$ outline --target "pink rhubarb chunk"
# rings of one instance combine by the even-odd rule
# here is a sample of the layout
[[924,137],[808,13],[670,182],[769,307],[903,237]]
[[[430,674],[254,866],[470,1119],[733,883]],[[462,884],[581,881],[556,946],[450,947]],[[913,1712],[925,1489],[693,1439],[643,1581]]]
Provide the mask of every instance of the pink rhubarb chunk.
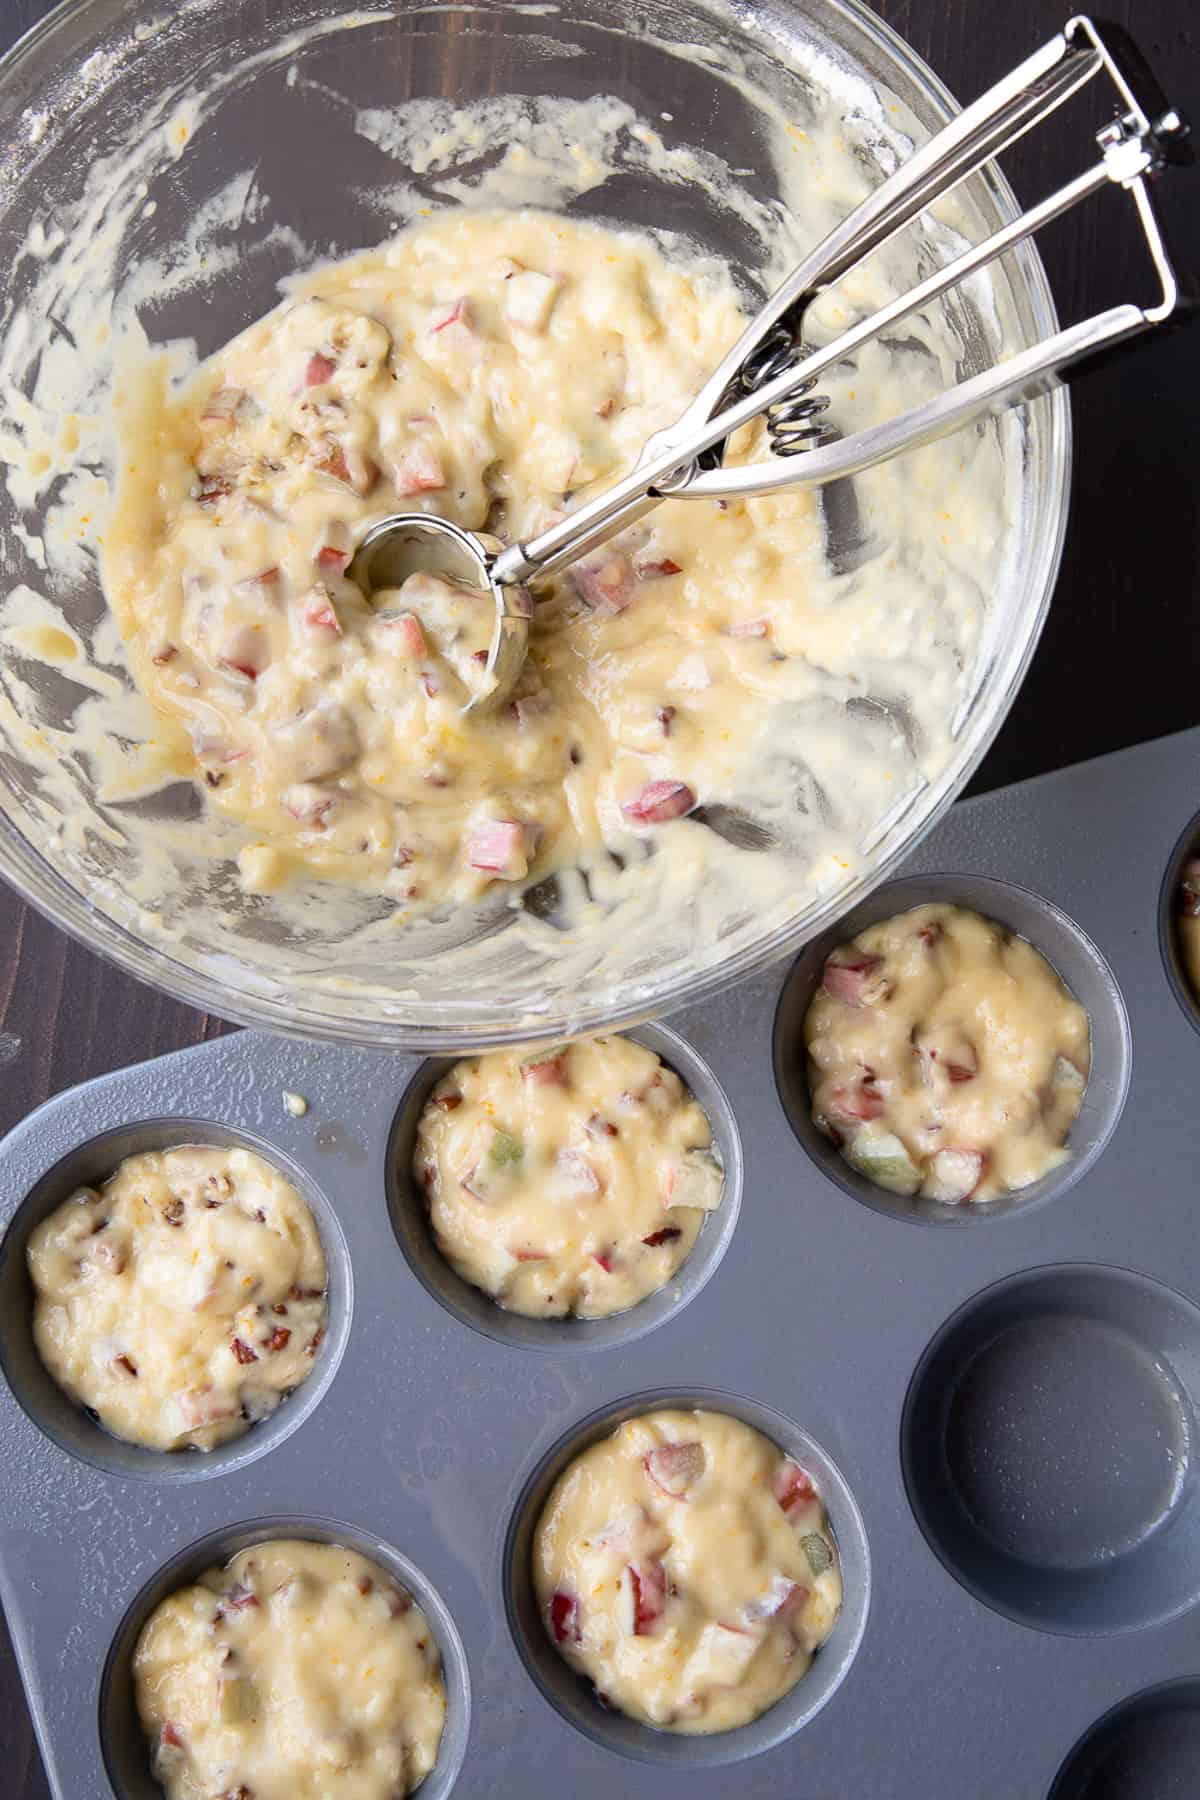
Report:
[[855,1007],[870,1005],[884,997],[886,986],[877,973],[882,964],[882,957],[862,951],[847,950],[833,953],[826,961],[823,976],[823,988],[833,997]]
[[336,365],[332,359],[320,352],[314,352],[309,357],[305,370],[304,383],[305,387],[324,385],[330,381],[335,371]]
[[667,1595],[667,1578],[664,1564],[658,1558],[648,1558],[627,1564],[622,1572],[618,1597],[618,1616],[627,1635],[641,1636],[650,1634],[665,1611]]
[[649,1478],[662,1492],[673,1498],[683,1498],[705,1472],[707,1458],[703,1446],[698,1442],[663,1444],[650,1451],[644,1458],[644,1467]]
[[609,552],[600,559],[581,563],[572,571],[573,585],[580,596],[590,607],[605,614],[616,615],[624,611],[635,597],[636,587],[633,570],[627,558],[617,553]]
[[790,1515],[808,1505],[815,1497],[815,1490],[809,1477],[800,1467],[790,1460],[785,1460],[778,1469],[773,1484],[773,1495],[785,1514]]
[[696,797],[692,789],[683,782],[670,779],[650,781],[632,798],[622,803],[622,812],[626,819],[635,824],[660,824],[685,815],[696,806]]
[[822,1109],[827,1120],[833,1125],[849,1127],[879,1118],[884,1110],[884,1097],[871,1079],[865,1077],[857,1083],[837,1085],[822,1100]]
[[577,1644],[581,1642],[580,1609],[577,1596],[562,1590],[558,1590],[551,1596],[549,1612],[552,1635],[557,1644],[570,1643]]
[[511,880],[522,878],[528,871],[529,834],[527,826],[522,822],[507,820],[491,820],[476,824],[467,838],[467,859],[469,866],[484,873]]
[[394,486],[398,495],[404,497],[440,490],[447,486],[442,461],[429,445],[419,442],[411,445],[398,460],[393,471]]

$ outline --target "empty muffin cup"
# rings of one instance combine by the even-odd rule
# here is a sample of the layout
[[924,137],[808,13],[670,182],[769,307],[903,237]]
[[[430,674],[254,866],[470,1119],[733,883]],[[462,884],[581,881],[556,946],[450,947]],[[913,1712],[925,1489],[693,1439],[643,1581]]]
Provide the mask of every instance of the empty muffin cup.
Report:
[[[718,1767],[778,1746],[814,1718],[844,1680],[862,1641],[870,1605],[871,1571],[869,1548],[860,1511],[840,1470],[818,1443],[793,1422],[766,1405],[721,1390],[696,1387],[650,1390],[599,1410],[572,1428],[542,1457],[521,1488],[508,1529],[502,1564],[505,1610],[517,1650],[531,1678],[553,1708],[592,1741],[638,1761],[677,1767]],[[810,1475],[822,1502],[841,1565],[844,1601],[831,1635],[816,1653],[806,1674],[772,1706],[746,1725],[708,1735],[689,1735],[657,1729],[602,1704],[592,1684],[568,1666],[550,1641],[540,1611],[533,1576],[533,1546],[538,1523],[555,1482],[575,1458],[633,1416],[673,1408],[721,1411],[745,1422],[786,1453]]]
[[953,1576],[988,1607],[1022,1623],[1054,1633],[1102,1636],[1159,1623],[1180,1613],[1200,1599],[1200,1486],[1196,1478],[1196,1413],[1200,1398],[1200,1310],[1181,1295],[1139,1273],[1100,1265],[1056,1265],[1010,1276],[971,1299],[945,1323],[923,1354],[909,1386],[901,1428],[902,1465],[910,1505],[930,1547]]
[[559,1354],[597,1350],[631,1342],[669,1321],[700,1292],[718,1268],[735,1230],[742,1192],[742,1153],[738,1128],[726,1096],[708,1066],[677,1034],[661,1026],[644,1026],[622,1034],[653,1051],[681,1079],[710,1122],[714,1146],[723,1166],[724,1186],[719,1204],[706,1216],[690,1253],[667,1284],[627,1310],[596,1318],[538,1318],[507,1310],[458,1274],[442,1254],[434,1237],[427,1200],[413,1172],[418,1123],[432,1090],[453,1065],[453,1059],[434,1059],[422,1065],[402,1098],[392,1130],[387,1157],[387,1201],[393,1228],[410,1267],[429,1293],[459,1321],[502,1343]]
[[[202,1120],[172,1118],[136,1122],[110,1130],[76,1147],[39,1178],[22,1203],[0,1243],[0,1368],[19,1403],[37,1426],[64,1451],[113,1475],[174,1483],[227,1475],[266,1454],[298,1428],[323,1398],[333,1380],[350,1334],[353,1283],[349,1254],[336,1213],[318,1187],[281,1150],[247,1133]],[[27,1248],[33,1231],[79,1188],[103,1184],[128,1156],[185,1146],[246,1149],[258,1155],[295,1186],[314,1218],[325,1257],[327,1277],[325,1335],[310,1374],[263,1419],[211,1450],[163,1450],[118,1439],[58,1385],[38,1354],[32,1327],[35,1294],[27,1263]]]
[[[1187,865],[1200,857],[1200,812],[1188,823],[1175,845],[1167,864],[1160,891],[1158,909],[1158,932],[1160,948],[1169,984],[1190,1023],[1200,1032],[1200,917],[1189,919],[1185,928],[1181,919],[1184,877]],[[1191,948],[1184,940],[1183,928],[1194,931],[1195,948]]]
[[1200,1785],[1200,1678],[1186,1678],[1161,1684],[1123,1701],[1108,1712],[1075,1745],[1055,1779],[1046,1800],[1190,1800]]
[[[1085,1175],[1102,1153],[1121,1116],[1131,1078],[1132,1042],[1124,1000],[1108,962],[1079,926],[1044,898],[1016,885],[988,877],[949,873],[910,877],[885,885],[836,925],[807,946],[788,975],[779,999],[773,1034],[773,1057],[777,1091],[792,1129],[814,1164],[845,1193],[880,1213],[916,1223],[961,1226],[1014,1216],[1062,1195]],[[1042,955],[1089,1018],[1091,1065],[1082,1100],[1067,1139],[1069,1158],[1036,1181],[988,1200],[950,1204],[918,1194],[908,1196],[883,1187],[852,1167],[813,1119],[804,1030],[809,1007],[822,982],[826,960],[833,951],[870,926],[931,902],[948,904],[975,912],[1025,940]]]
[[130,1605],[115,1634],[102,1674],[99,1696],[99,1733],[106,1772],[118,1800],[162,1800],[162,1789],[152,1776],[150,1749],[137,1712],[132,1664],[141,1632],[157,1606],[171,1594],[214,1567],[222,1567],[243,1549],[274,1539],[300,1539],[352,1549],[375,1564],[407,1590],[430,1624],[440,1653],[446,1697],[446,1718],[435,1767],[418,1788],[423,1800],[446,1800],[455,1785],[466,1751],[469,1728],[470,1684],[466,1653],[450,1613],[434,1587],[413,1563],[375,1534],[339,1521],[300,1515],[277,1515],[228,1526],[209,1534],[179,1552],[150,1577]]

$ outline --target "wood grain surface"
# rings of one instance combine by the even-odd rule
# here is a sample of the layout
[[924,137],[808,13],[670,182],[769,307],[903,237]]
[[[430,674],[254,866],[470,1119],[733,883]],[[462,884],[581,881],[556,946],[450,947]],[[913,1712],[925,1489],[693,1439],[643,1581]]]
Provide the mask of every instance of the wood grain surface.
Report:
[[[1076,459],[1072,516],[1060,580],[1041,646],[1013,711],[973,785],[977,792],[1200,721],[1200,480],[1197,473],[1196,415],[1200,389],[1200,328],[1157,341],[1074,389]],[[228,1027],[140,985],[65,937],[0,884],[0,1132],[6,1131],[46,1097],[88,1077],[217,1035]],[[1062,25],[1072,9],[1061,0],[878,0],[877,9],[962,99],[971,98]],[[1039,240],[1064,321],[1121,298],[1149,295],[1150,277],[1135,233],[1112,233],[1112,215],[1093,206],[1076,212]],[[1200,5],[1196,0],[1116,0],[1104,10],[1132,30],[1179,106],[1200,124]],[[9,1643],[0,1620],[0,1795],[5,1800],[49,1800]],[[1025,204],[1080,166],[1081,137],[1051,128],[1020,145],[1004,166]],[[1177,256],[1200,294],[1200,172],[1165,184],[1161,199]],[[0,0],[0,49],[51,9],[40,0]],[[1138,1687],[1136,1640],[1130,1640],[1129,1688]]]

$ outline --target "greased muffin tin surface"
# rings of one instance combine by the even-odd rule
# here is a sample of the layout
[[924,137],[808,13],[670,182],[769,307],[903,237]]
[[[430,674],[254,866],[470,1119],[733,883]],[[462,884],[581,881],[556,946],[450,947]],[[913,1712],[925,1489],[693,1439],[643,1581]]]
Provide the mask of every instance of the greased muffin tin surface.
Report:
[[[413,1058],[308,1046],[246,1033],[97,1080],[50,1101],[0,1145],[0,1359],[1,1587],[51,1782],[61,1800],[148,1800],[155,1794],[132,1715],[128,1660],[141,1620],[167,1589],[264,1534],[330,1536],[390,1565],[426,1608],[443,1648],[449,1703],[443,1754],[422,1795],[647,1796],[821,1797],[1040,1800],[1157,1799],[1194,1769],[1200,1671],[1200,1236],[1195,1217],[1199,1043],[1165,966],[1159,931],[1161,883],[1200,789],[1200,730],[955,806],[904,871],[903,881],[993,913],[1030,937],[1094,1008],[1094,1064],[1082,1156],[1028,1203],[975,1208],[952,1231],[913,1228],[922,1215],[865,1203],[787,1112],[802,1106],[804,957],[644,1034],[706,1105],[735,1182],[671,1289],[599,1336],[568,1323],[546,1337],[499,1330],[438,1272],[405,1170],[389,1169],[429,1085],[430,1067]],[[538,1642],[524,1563],[534,1509],[570,1447],[640,1405],[727,1405],[809,1460],[842,1550],[847,1600],[835,1635],[781,1706],[725,1738],[675,1738],[606,1714]],[[107,1174],[129,1150],[184,1140],[249,1143],[298,1180],[322,1231],[331,1272],[331,1331],[319,1369],[270,1421],[210,1458],[127,1453],[59,1398],[32,1352],[24,1246],[29,1229],[79,1182]],[[872,918],[913,903],[898,881],[869,900]],[[305,1117],[288,1116],[284,1090],[307,1097]]]

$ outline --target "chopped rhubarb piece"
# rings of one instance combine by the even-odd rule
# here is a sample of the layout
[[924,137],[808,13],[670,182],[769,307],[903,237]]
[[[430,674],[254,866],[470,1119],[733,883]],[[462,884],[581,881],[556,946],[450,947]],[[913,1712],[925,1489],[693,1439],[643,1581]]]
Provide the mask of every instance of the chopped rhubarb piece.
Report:
[[259,1607],[260,1603],[254,1591],[248,1584],[237,1582],[222,1596],[222,1604],[226,1610],[236,1612]]
[[555,1196],[564,1199],[590,1199],[601,1191],[602,1183],[598,1172],[581,1151],[571,1147],[560,1149],[555,1160],[553,1181]]
[[389,633],[389,643],[393,641],[405,655],[417,658],[427,655],[427,644],[421,624],[413,613],[386,610],[376,616]]
[[233,386],[223,385],[213,390],[206,402],[200,416],[202,424],[220,427],[231,424],[244,397],[244,390]]
[[770,633],[770,624],[768,620],[761,618],[754,620],[732,624],[726,629],[726,636],[737,639],[759,639],[766,638]]
[[453,1089],[447,1089],[443,1091],[437,1091],[433,1096],[433,1101],[442,1111],[454,1111],[462,1104],[463,1097],[461,1093]]
[[626,819],[637,824],[660,824],[682,816],[691,811],[696,805],[696,796],[692,789],[680,780],[663,779],[646,783],[636,796],[622,803],[622,812]]
[[847,947],[832,954],[825,963],[822,984],[828,995],[854,1007],[874,1005],[886,997],[891,987],[879,973],[883,960],[881,956]]
[[606,1119],[598,1113],[593,1113],[586,1122],[586,1129],[589,1135],[596,1138],[613,1137],[619,1136],[619,1129],[616,1124]]
[[441,691],[440,683],[434,673],[428,670],[423,670],[420,675],[420,685],[427,698],[435,698]]
[[868,1179],[892,1191],[907,1195],[915,1194],[921,1183],[921,1174],[901,1139],[895,1134],[881,1128],[878,1122],[870,1122],[861,1127],[848,1142],[843,1151],[846,1160]]
[[315,1332],[306,1349],[306,1353],[310,1358],[315,1357],[323,1341],[325,1335],[324,1328],[320,1327]]
[[536,1262],[548,1260],[549,1252],[525,1248],[521,1248],[510,1252],[518,1263]]
[[439,333],[452,325],[458,324],[468,329],[473,323],[470,302],[466,297],[460,297],[451,304],[448,310],[444,308],[434,315],[429,324],[430,333]]
[[239,1337],[235,1335],[230,1344],[230,1349],[240,1364],[248,1364],[258,1360],[257,1353]]
[[342,635],[342,628],[336,611],[326,590],[318,585],[307,594],[302,603],[302,615],[305,626],[311,631],[331,637]]
[[128,1355],[122,1354],[114,1358],[114,1366],[130,1378],[138,1379],[138,1370]]
[[380,472],[378,466],[372,459],[356,449],[347,450],[340,444],[325,440],[315,448],[314,467],[351,487],[358,496],[364,497],[370,493],[378,481]]
[[524,1148],[520,1138],[493,1125],[485,1151],[479,1161],[462,1179],[461,1185],[476,1198],[486,1203],[494,1201],[507,1192],[520,1169],[524,1155]]
[[857,1124],[879,1118],[884,1110],[884,1097],[872,1078],[864,1077],[856,1083],[836,1085],[821,1096],[820,1108],[823,1119],[831,1125],[852,1128]]
[[673,1498],[683,1498],[704,1473],[707,1463],[706,1451],[699,1442],[661,1444],[648,1452],[643,1461],[647,1475],[662,1492]]
[[413,1604],[411,1596],[403,1590],[398,1588],[392,1588],[388,1597],[389,1617],[396,1618],[404,1616],[412,1610]]
[[592,1253],[592,1258],[605,1273],[612,1273],[617,1262],[617,1252],[615,1247],[610,1247],[601,1251]]
[[444,489],[446,485],[445,473],[441,460],[435,451],[425,443],[417,442],[409,447],[396,463],[393,472],[393,482],[398,496],[405,497]]
[[313,830],[324,830],[339,806],[339,795],[312,783],[297,783],[286,789],[282,797],[282,805],[287,812],[300,823]]
[[529,830],[523,822],[511,820],[486,820],[475,823],[468,835],[466,849],[469,867],[506,880],[520,880],[528,873],[531,846]]
[[314,560],[321,569],[333,573],[339,572],[345,568],[350,559],[350,551],[340,549],[330,544],[323,544],[317,551]]
[[760,1645],[762,1634],[745,1630],[724,1621],[710,1621],[701,1630],[696,1645],[683,1671],[683,1679],[689,1691],[731,1688],[740,1684]]
[[979,1184],[985,1164],[985,1157],[981,1152],[950,1149],[937,1150],[932,1158],[921,1189],[922,1194],[927,1198],[947,1204],[956,1204],[968,1199]]
[[664,1564],[658,1558],[646,1558],[626,1565],[621,1574],[618,1601],[618,1615],[626,1634],[637,1636],[649,1635],[664,1614],[667,1597],[667,1577]]
[[1059,1053],[1056,1057],[1051,1083],[1055,1086],[1068,1088],[1081,1093],[1086,1085],[1084,1074],[1075,1063]]
[[270,664],[270,650],[266,634],[260,625],[246,624],[233,628],[223,639],[216,659],[220,667],[242,674],[252,681]]
[[673,706],[667,705],[656,709],[656,720],[661,727],[664,737],[670,735],[672,722],[676,715],[677,709]]
[[277,593],[283,574],[277,565],[272,565],[253,575],[240,580],[236,584],[236,591],[250,598],[266,599]]
[[776,1471],[772,1489],[774,1497],[784,1512],[789,1515],[805,1507],[816,1497],[814,1487],[807,1473],[790,1459],[785,1459]]
[[173,645],[167,644],[153,654],[151,659],[155,666],[165,666],[171,662],[177,654],[177,648]]
[[570,1643],[577,1644],[581,1643],[580,1610],[578,1596],[558,1589],[551,1596],[549,1614],[552,1635],[557,1644]]
[[194,491],[194,498],[202,505],[210,505],[232,494],[234,487],[233,476],[226,474],[211,474],[202,477]]
[[559,291],[559,281],[538,271],[523,269],[505,277],[504,300],[505,315],[510,324],[533,331],[542,331],[547,323]]
[[182,1752],[186,1747],[186,1742],[178,1727],[171,1720],[165,1720],[160,1728],[159,1745],[160,1752],[165,1751]]
[[743,1615],[747,1623],[754,1624],[766,1619],[790,1617],[802,1609],[810,1596],[811,1590],[783,1575],[776,1575],[765,1594],[745,1607]]
[[191,1430],[229,1421],[237,1417],[240,1409],[233,1397],[224,1395],[211,1388],[193,1388],[179,1390],[174,1396],[174,1403],[184,1429]]
[[679,1238],[682,1234],[681,1228],[673,1226],[667,1226],[657,1230],[642,1239],[643,1244],[649,1247],[659,1247],[666,1243]]
[[943,1028],[936,1031],[918,1033],[914,1040],[914,1046],[921,1063],[923,1077],[931,1086],[939,1073],[952,1083],[959,1084],[973,1079],[978,1074],[978,1062],[976,1048],[961,1030]]
[[1185,916],[1194,917],[1200,916],[1200,858],[1190,858],[1184,865],[1180,885],[1180,909]]
[[521,1063],[521,1074],[524,1081],[533,1086],[566,1087],[566,1053],[563,1048],[531,1056]]
[[811,1571],[814,1577],[818,1577],[833,1564],[833,1552],[825,1538],[819,1533],[807,1533],[802,1536],[800,1541]]
[[638,581],[651,581],[675,576],[682,572],[682,566],[669,556],[647,550],[635,555],[633,559],[633,571]]
[[712,1150],[693,1148],[678,1158],[667,1162],[660,1168],[660,1189],[666,1207],[691,1207],[706,1211],[715,1210],[723,1197],[724,1171],[720,1160]]
[[269,1351],[278,1352],[286,1348],[291,1336],[290,1328],[276,1327],[268,1338],[266,1346]]
[[320,352],[314,352],[309,356],[304,375],[304,387],[326,385],[332,378],[336,369],[336,364],[331,358]]
[[623,555],[608,550],[601,558],[580,563],[571,571],[571,581],[580,598],[593,609],[611,615],[622,613],[636,596],[636,586],[631,565]]

